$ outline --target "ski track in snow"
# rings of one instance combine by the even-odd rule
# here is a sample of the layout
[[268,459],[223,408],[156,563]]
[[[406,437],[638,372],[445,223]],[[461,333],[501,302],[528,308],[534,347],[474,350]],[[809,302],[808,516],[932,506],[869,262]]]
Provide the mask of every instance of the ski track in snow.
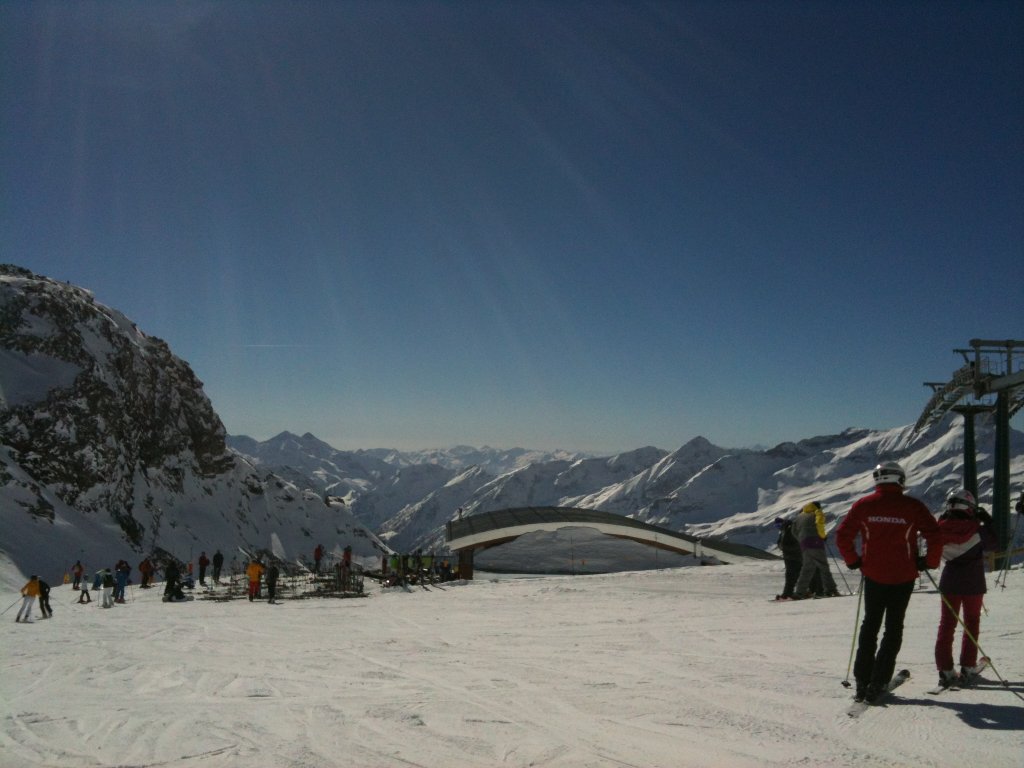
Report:
[[[928,697],[934,676],[931,654],[939,611],[937,594],[923,590],[913,596],[899,664],[914,674],[887,703],[851,720],[846,714],[851,692],[840,685],[847,666],[856,601],[837,599],[776,604],[766,600],[782,583],[781,563],[592,576],[489,580],[447,585],[446,590],[376,591],[367,599],[287,601],[276,607],[246,601],[161,604],[159,590],[133,590],[133,602],[107,610],[73,604],[77,594],[64,585],[52,591],[55,619],[21,627],[8,619],[0,628],[3,667],[0,712],[0,768],[141,766],[214,767],[533,766],[556,768],[635,766],[838,766],[959,766],[1020,767],[1024,736],[1024,703],[998,685]],[[1021,691],[1024,663],[1020,650],[1024,572],[1013,571],[1007,589],[990,592],[980,640],[999,671]]]

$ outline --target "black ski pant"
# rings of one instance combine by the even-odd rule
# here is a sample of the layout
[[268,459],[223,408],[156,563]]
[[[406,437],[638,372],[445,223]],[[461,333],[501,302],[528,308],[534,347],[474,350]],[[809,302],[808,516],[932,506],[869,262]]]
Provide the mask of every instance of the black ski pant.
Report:
[[[864,617],[860,629],[854,669],[854,676],[859,689],[870,685],[883,688],[893,676],[897,656],[901,647],[905,614],[915,585],[914,581],[898,584],[883,584],[865,577],[863,594],[864,606]],[[880,645],[877,638],[884,620],[884,631]]]
[[785,579],[782,597],[793,597],[794,593],[794,588],[799,577],[802,565],[802,558],[784,558],[785,570]]

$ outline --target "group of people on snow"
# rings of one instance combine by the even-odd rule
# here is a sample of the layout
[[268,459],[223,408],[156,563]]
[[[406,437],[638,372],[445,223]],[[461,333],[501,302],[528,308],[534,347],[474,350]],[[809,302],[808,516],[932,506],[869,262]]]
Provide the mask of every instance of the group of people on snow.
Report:
[[35,601],[39,600],[41,618],[46,619],[52,617],[52,611],[49,601],[50,585],[35,575],[31,575],[29,580],[21,590],[22,604],[19,608],[16,618],[16,623],[31,623],[31,611]]
[[[937,521],[922,501],[905,494],[906,474],[897,462],[883,462],[873,470],[874,492],[856,501],[836,529],[836,546],[848,569],[862,572],[859,598],[863,599],[864,614],[857,637],[857,648],[853,668],[857,701],[873,702],[886,690],[892,678],[902,641],[905,614],[920,572],[934,569],[946,561],[938,586],[941,598],[939,626],[934,651],[940,686],[948,687],[979,672],[978,643],[982,605],[986,587],[983,553],[996,544],[990,513],[978,506],[972,493],[963,488],[950,492]],[[839,595],[827,561],[824,510],[819,502],[810,502],[791,520],[777,519],[778,543],[785,562],[785,587],[777,600]],[[956,627],[959,622],[964,628],[959,656],[960,672],[955,670],[953,648]],[[925,543],[925,554],[919,554],[918,541]]]

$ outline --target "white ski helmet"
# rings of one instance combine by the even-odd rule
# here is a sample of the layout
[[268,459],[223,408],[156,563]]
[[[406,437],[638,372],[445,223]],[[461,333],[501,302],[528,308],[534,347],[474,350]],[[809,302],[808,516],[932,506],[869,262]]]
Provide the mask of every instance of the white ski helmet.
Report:
[[895,483],[901,486],[905,486],[905,473],[901,466],[895,462],[890,461],[878,464],[873,472],[873,476],[875,484],[890,483]]
[[946,500],[946,509],[950,511],[958,510],[967,512],[973,515],[976,508],[976,502],[975,498],[971,492],[963,488],[957,488],[949,493]]

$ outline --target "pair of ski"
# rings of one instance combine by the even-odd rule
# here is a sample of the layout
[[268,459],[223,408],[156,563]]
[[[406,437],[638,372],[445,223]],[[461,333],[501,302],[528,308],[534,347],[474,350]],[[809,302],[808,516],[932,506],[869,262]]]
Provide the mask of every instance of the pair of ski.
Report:
[[873,701],[869,702],[865,700],[855,700],[850,706],[847,711],[848,715],[853,718],[858,717],[871,707],[883,704],[893,691],[909,679],[911,675],[909,670],[904,669],[896,673],[885,688]]
[[[870,707],[883,704],[893,691],[907,681],[911,676],[910,671],[905,669],[899,671],[890,681],[884,690],[871,702],[856,699],[846,712],[851,717],[858,717]],[[982,671],[989,666],[991,660],[987,657],[982,657],[978,663],[978,668],[964,681],[958,685],[948,686],[939,685],[929,690],[928,694],[937,695],[946,690],[958,690],[964,687],[970,687],[978,680]]]
[[973,673],[966,676],[962,676],[951,684],[947,685],[940,684],[928,690],[929,695],[938,695],[946,691],[955,691],[972,687],[979,678],[982,672],[989,666],[990,662],[989,657],[983,657],[978,660],[978,665]]

